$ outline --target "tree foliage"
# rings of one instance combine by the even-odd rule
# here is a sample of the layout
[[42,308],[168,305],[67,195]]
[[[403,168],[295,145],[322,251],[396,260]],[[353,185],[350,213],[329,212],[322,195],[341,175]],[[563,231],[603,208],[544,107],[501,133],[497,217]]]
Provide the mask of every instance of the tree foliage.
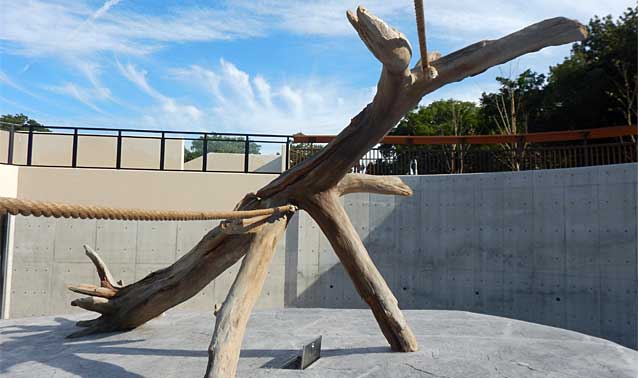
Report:
[[[207,136],[207,152],[224,153],[245,153],[245,138],[241,137],[224,136],[211,134]],[[203,155],[204,140],[203,135],[196,140],[192,141],[191,146],[184,149],[184,160],[189,161]],[[249,142],[249,154],[260,154],[261,146],[254,142]]]
[[638,39],[638,7],[630,8],[615,22],[610,15],[603,18],[595,17],[588,24],[589,37],[583,41],[573,45],[570,56],[561,63],[550,68],[549,82],[544,92],[547,117],[538,127],[539,131],[550,130],[558,127],[568,129],[582,129],[608,126],[636,124],[638,77],[637,73]]
[[463,120],[462,134],[517,134],[529,132],[582,129],[636,124],[638,115],[638,76],[637,72],[638,42],[638,7],[629,8],[616,21],[610,16],[593,18],[588,25],[588,38],[573,45],[569,56],[562,62],[549,68],[549,75],[540,74],[528,69],[514,78],[496,77],[501,86],[495,93],[483,93],[477,107],[455,100],[438,101],[425,107],[419,107],[407,115],[391,133],[397,135],[455,135],[453,128],[452,105],[469,111]]
[[45,127],[35,120],[30,118],[24,114],[20,113],[21,114],[6,114],[0,116],[0,130],[10,130],[12,125],[14,125],[14,130],[19,131],[27,131],[31,125],[35,131],[42,131],[51,131]]

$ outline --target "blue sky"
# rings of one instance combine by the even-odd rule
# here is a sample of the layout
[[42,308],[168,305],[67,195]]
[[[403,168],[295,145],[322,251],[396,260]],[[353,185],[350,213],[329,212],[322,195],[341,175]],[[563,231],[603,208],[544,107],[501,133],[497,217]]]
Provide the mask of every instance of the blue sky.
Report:
[[[203,131],[326,134],[338,132],[372,98],[381,67],[364,46],[345,18],[345,10],[356,8],[357,1],[228,1],[50,0],[46,1],[0,0],[0,113],[23,113],[45,124]],[[611,14],[616,17],[634,2],[623,0],[537,0],[517,1],[429,0],[425,2],[429,49],[446,54],[478,40],[499,37],[545,18],[563,15],[586,23],[592,16]],[[423,105],[442,97],[476,101],[482,92],[495,90],[495,76],[513,76],[529,68],[542,72],[568,55],[569,46],[546,49],[493,69],[479,76],[446,87],[424,98]],[[412,1],[373,0],[360,3],[403,32],[415,47],[417,42]]]

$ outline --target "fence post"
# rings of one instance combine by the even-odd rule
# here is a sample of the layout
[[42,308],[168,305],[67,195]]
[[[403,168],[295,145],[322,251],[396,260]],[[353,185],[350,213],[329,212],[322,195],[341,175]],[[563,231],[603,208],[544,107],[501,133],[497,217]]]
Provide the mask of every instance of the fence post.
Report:
[[589,166],[590,164],[590,159],[589,154],[590,150],[588,147],[587,140],[589,136],[589,132],[583,132],[583,142],[582,140],[583,148],[583,165],[585,166]]
[[73,136],[72,153],[72,167],[75,168],[77,167],[77,160],[78,140],[78,129],[74,128]]
[[286,136],[285,160],[285,170],[288,170],[290,167],[290,138]]
[[30,166],[32,165],[32,160],[33,140],[33,125],[29,124],[28,144],[27,145],[27,165]]
[[8,154],[7,163],[9,164],[13,164],[13,157],[14,143],[15,129],[15,125],[11,123],[10,127],[8,145]]
[[122,130],[118,130],[117,140],[116,149],[116,169],[120,169],[121,167],[121,162],[122,142]]
[[208,137],[207,133],[205,133],[203,139],[203,145],[202,164],[202,171],[206,172],[207,170],[207,160],[208,148],[207,137]]
[[244,160],[244,173],[248,173],[249,169],[249,157],[250,147],[249,136],[247,135],[245,136],[244,155],[245,153]]
[[8,319],[10,314],[11,294],[12,273],[13,251],[13,238],[15,223],[15,216],[6,214],[1,216],[0,217],[0,319]]
[[160,157],[160,170],[164,170],[165,162],[165,134],[163,131],[161,134]]

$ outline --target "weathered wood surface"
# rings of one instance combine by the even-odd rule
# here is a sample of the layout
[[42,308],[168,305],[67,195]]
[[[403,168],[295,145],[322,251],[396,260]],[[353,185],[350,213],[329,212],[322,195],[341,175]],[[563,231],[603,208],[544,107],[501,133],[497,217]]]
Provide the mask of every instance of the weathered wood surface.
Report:
[[[235,207],[238,211],[293,204],[309,212],[325,233],[361,295],[370,306],[382,331],[393,349],[399,351],[413,351],[418,347],[415,339],[400,311],[396,299],[379,273],[337,199],[339,195],[356,192],[368,192],[408,196],[412,191],[397,178],[347,174],[350,170],[406,113],[417,105],[423,96],[445,85],[480,73],[491,67],[544,47],[564,44],[583,39],[586,35],[585,28],[576,21],[560,18],[545,20],[495,41],[482,41],[443,57],[436,53],[429,54],[429,62],[439,75],[423,74],[420,62],[410,69],[412,49],[405,36],[359,6],[356,12],[348,12],[346,16],[369,50],[383,65],[375,97],[330,144],[318,153],[284,173],[253,195],[248,195]],[[92,296],[72,302],[78,306],[102,314],[98,319],[77,324],[86,328],[73,336],[135,328],[196,294],[212,280],[248,253],[235,282],[220,312],[212,342],[207,377],[233,377],[246,322],[263,284],[263,277],[273,253],[273,245],[283,230],[290,214],[280,214],[265,221],[226,224],[225,233],[221,226],[213,229],[189,252],[169,267],[152,273],[138,282],[122,287],[114,285],[110,276],[105,282],[100,272],[103,290],[79,285],[71,289]],[[258,279],[248,280],[252,273]]]

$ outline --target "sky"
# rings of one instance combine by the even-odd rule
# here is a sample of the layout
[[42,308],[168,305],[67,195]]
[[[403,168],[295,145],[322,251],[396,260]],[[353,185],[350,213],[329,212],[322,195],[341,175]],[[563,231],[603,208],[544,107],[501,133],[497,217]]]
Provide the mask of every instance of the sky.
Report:
[[[412,1],[397,0],[339,1],[244,0],[230,1],[185,0],[181,1],[119,0],[0,0],[0,114],[24,113],[44,124],[96,127],[277,134],[335,134],[373,98],[381,67],[369,52],[346,20],[345,12],[360,4],[405,34],[415,50],[413,61],[418,59],[418,46]],[[620,0],[482,0],[427,0],[425,6],[429,50],[447,54],[479,40],[497,38],[544,19],[557,16],[573,18],[585,23],[595,15],[620,15],[634,1]],[[548,48],[487,71],[481,75],[445,87],[425,97],[420,104],[449,98],[476,102],[482,93],[497,89],[496,76],[515,76],[528,68],[543,73],[569,55],[569,46]]]

